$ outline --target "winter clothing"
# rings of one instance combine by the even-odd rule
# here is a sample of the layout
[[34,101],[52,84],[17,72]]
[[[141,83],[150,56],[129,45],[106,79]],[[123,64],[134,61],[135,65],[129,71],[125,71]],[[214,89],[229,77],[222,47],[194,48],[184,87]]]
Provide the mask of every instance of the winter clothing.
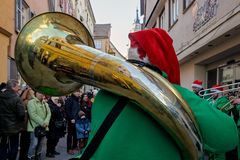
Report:
[[0,92],[0,158],[1,160],[10,159],[16,159],[17,153],[18,153],[19,137],[19,133],[23,126],[24,119],[25,115],[24,108],[22,102],[20,98],[13,90],[9,89],[2,89]]
[[15,134],[19,132],[23,126],[23,123],[25,115],[24,107],[22,102],[19,96],[12,90],[11,90],[8,89],[3,92],[0,92],[0,134],[8,135]]
[[78,118],[76,122],[76,123],[77,139],[81,139],[88,138],[90,130],[90,125],[91,125],[89,120],[86,118]]
[[[27,109],[28,109],[29,119],[27,129],[28,132],[33,132],[35,128],[36,127],[40,125],[41,126],[43,126],[45,124],[49,125],[49,123],[51,116],[51,112],[47,103],[43,101],[42,102],[40,101],[35,97],[33,99],[28,102]],[[45,129],[48,130],[48,127]]]
[[133,48],[137,48],[138,50],[139,56],[142,60],[145,56],[146,57],[148,58],[150,63],[155,66],[159,68],[161,70],[167,73],[169,81],[174,84],[180,84],[180,73],[179,64],[177,59],[176,54],[172,45],[172,41],[171,37],[167,34],[167,32],[159,28],[152,28],[154,29],[144,30],[140,31],[131,33],[129,34],[129,38],[131,42],[131,47]]
[[65,108],[67,120],[67,132],[68,130],[67,139],[67,151],[73,150],[73,149],[77,148],[77,144],[76,131],[75,123],[72,123],[71,120],[76,120],[78,116],[78,112],[80,111],[80,107],[79,98],[75,96],[72,94],[65,102]]
[[59,141],[59,139],[65,135],[66,126],[66,122],[63,108],[58,106],[50,99],[49,99],[48,103],[51,111],[51,117],[49,125],[49,131],[47,134],[47,154],[51,154],[54,155],[55,151],[56,153],[55,149]]
[[[49,135],[53,136],[51,137],[56,137],[60,138],[64,136],[65,134],[66,129],[66,125],[65,114],[63,108],[58,106],[55,104],[53,102],[50,98],[48,102],[51,113],[51,117],[49,125]],[[62,122],[62,127],[58,126],[56,126],[56,123],[59,123]]]
[[194,80],[192,84],[192,87],[194,87],[202,89],[203,88],[202,83],[202,81],[200,80]]
[[79,98],[73,95],[72,95],[68,98],[67,99],[65,103],[65,109],[67,120],[69,120],[76,119],[78,115],[79,110],[80,112],[80,107]]

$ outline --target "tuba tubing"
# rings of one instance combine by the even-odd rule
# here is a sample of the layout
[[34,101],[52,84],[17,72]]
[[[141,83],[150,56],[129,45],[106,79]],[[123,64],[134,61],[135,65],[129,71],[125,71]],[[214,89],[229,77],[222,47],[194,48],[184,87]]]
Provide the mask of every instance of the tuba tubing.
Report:
[[49,12],[37,16],[30,20],[22,29],[18,37],[15,48],[15,58],[18,70],[25,81],[36,91],[49,95],[59,96],[68,94],[78,89],[83,84],[92,85],[119,95],[127,97],[137,104],[145,111],[149,114],[161,125],[162,125],[165,129],[175,141],[181,150],[184,159],[196,160],[202,157],[203,151],[200,133],[196,122],[190,108],[173,86],[164,78],[155,72],[145,67],[140,68],[124,60],[94,49],[94,43],[87,29],[76,19],[68,15],[58,12],[53,13]]

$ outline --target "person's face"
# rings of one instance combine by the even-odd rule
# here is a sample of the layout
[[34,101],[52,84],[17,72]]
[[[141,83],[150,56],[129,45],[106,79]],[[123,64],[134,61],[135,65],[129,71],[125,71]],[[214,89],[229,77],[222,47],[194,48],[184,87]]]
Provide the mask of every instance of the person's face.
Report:
[[84,95],[83,100],[86,101],[88,100],[88,96],[86,95]]
[[75,95],[73,96],[80,97],[81,94],[80,91],[77,91],[72,94]]
[[34,96],[34,92],[31,88],[28,93],[27,98],[30,99]]
[[200,90],[200,89],[196,87],[192,87],[192,89],[194,93],[198,93]]
[[55,104],[58,104],[59,102],[59,98],[57,97],[55,97],[52,99]]
[[12,90],[16,93],[18,93],[20,91],[20,87],[18,83],[17,83],[15,87],[12,88]]
[[44,98],[44,95],[38,92],[36,92],[36,98],[38,98],[41,102]]

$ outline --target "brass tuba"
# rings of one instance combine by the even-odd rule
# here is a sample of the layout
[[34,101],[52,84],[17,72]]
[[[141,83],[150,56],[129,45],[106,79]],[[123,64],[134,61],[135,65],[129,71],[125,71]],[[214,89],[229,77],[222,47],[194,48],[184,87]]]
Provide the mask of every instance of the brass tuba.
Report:
[[182,152],[184,159],[198,160],[203,154],[201,138],[199,134],[198,127],[191,110],[187,104],[169,82],[153,71],[145,67],[141,68],[123,60],[100,51],[93,48],[94,42],[86,28],[76,19],[68,15],[61,13],[45,13],[35,17],[24,26],[18,37],[15,48],[15,57],[18,70],[25,81],[35,90],[45,94],[54,96],[63,95],[73,92],[83,84],[87,84],[127,97],[137,103],[160,124],[161,124],[172,137],[178,145]]

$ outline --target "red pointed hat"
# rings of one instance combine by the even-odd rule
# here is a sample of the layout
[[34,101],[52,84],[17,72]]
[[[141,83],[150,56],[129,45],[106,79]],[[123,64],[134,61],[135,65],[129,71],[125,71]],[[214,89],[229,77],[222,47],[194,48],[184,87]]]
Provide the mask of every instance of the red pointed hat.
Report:
[[219,92],[223,91],[223,87],[222,89],[221,85],[217,84],[211,87],[211,89],[212,92]]
[[192,87],[203,88],[202,83],[202,81],[200,80],[196,80],[194,81],[193,82]]
[[159,28],[152,28],[154,29],[144,30],[140,31],[131,33],[129,34],[129,38],[131,43],[131,47],[134,48],[138,48],[138,50],[139,58],[142,59],[147,56],[151,64],[157,67],[161,70],[167,73],[168,77],[168,80],[172,83],[176,84],[180,84],[180,72],[178,60],[172,44],[173,42],[171,38],[166,31],[163,30]]

